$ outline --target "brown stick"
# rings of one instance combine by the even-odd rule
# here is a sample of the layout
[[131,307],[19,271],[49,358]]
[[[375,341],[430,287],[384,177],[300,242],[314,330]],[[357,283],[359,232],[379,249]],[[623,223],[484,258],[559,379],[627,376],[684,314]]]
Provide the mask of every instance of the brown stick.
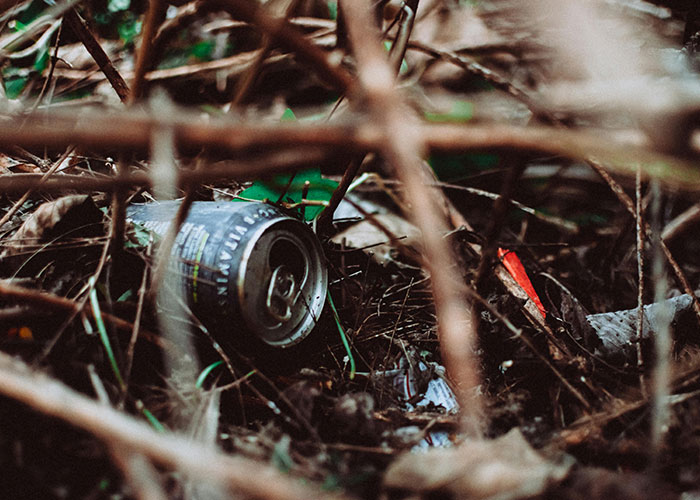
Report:
[[[74,113],[53,113],[46,117],[31,117],[21,131],[11,121],[0,121],[0,146],[53,147],[75,144],[92,149],[117,149],[129,151],[146,151],[153,128],[172,125],[181,150],[197,150],[202,147],[232,152],[251,147],[324,146],[355,152],[378,151],[384,146],[381,130],[375,123],[313,124],[241,124],[225,118],[205,122],[191,113],[175,110],[167,116],[154,116],[133,111],[129,113],[117,112],[109,115],[93,113],[78,116]],[[568,158],[590,161],[604,162],[611,170],[633,176],[639,163],[646,177],[660,177],[666,184],[687,189],[700,189],[700,171],[689,161],[660,154],[648,149],[638,142],[633,143],[612,140],[608,137],[591,133],[546,127],[523,127],[507,125],[494,125],[416,124],[418,133],[431,151],[455,152],[478,149],[487,150],[517,149],[526,152],[562,155]]]
[[636,203],[635,207],[636,237],[637,269],[638,280],[637,313],[637,340],[636,344],[637,364],[639,371],[639,376],[640,388],[644,397],[647,397],[647,387],[642,370],[644,366],[644,358],[642,348],[642,338],[644,319],[644,304],[643,300],[645,283],[644,282],[644,227],[642,201],[642,187],[641,170],[638,169],[635,181],[635,189]]
[[425,253],[425,265],[431,275],[433,294],[438,320],[438,333],[443,360],[456,386],[457,397],[460,402],[467,430],[476,434],[480,433],[479,417],[483,402],[476,396],[475,389],[480,382],[479,370],[472,348],[476,336],[474,319],[470,307],[463,299],[459,284],[450,271],[449,264],[455,261],[440,234],[447,227],[440,213],[440,208],[422,183],[423,179],[421,158],[425,152],[424,143],[415,119],[407,113],[393,85],[394,76],[380,46],[380,36],[371,19],[369,2],[360,2],[356,0],[342,1],[349,36],[357,62],[359,80],[366,97],[373,121],[380,125],[382,138],[381,150],[386,160],[396,168],[398,174],[405,184],[408,201],[413,205],[411,216],[423,233]]
[[257,2],[249,0],[211,0],[227,11],[235,18],[243,20],[255,25],[263,32],[282,46],[295,53],[300,60],[318,72],[320,77],[339,90],[347,93],[353,86],[353,79],[347,71],[339,66],[331,63],[325,53],[310,42],[285,19],[279,19],[269,14],[264,6]]
[[[0,297],[13,300],[38,307],[42,309],[46,309],[71,313],[79,312],[82,307],[72,300],[62,297],[44,292],[29,289],[10,284],[5,281],[0,281]],[[133,327],[132,323],[115,316],[102,312],[103,319],[118,328],[125,331],[130,331]],[[89,315],[93,315],[89,308],[85,310]]]
[[[270,36],[264,36],[261,47],[255,59],[250,67],[238,82],[234,94],[231,104],[232,109],[235,109],[243,100],[254,83],[258,76],[265,60],[271,52],[273,46]],[[290,0],[285,10],[284,19],[288,21],[298,7],[300,0]]]
[[0,357],[0,393],[24,403],[45,414],[62,419],[89,432],[110,445],[123,447],[143,455],[161,464],[175,468],[192,477],[215,482],[250,497],[284,500],[305,500],[309,498],[341,498],[341,495],[327,495],[315,488],[307,486],[265,464],[240,457],[229,456],[201,445],[184,436],[171,433],[159,433],[133,418],[88,398],[64,385],[43,375],[33,374],[25,364],[3,353]]
[[[70,190],[112,192],[118,189],[152,187],[152,179],[146,172],[136,172],[112,177],[106,176],[94,177],[64,174],[52,176],[44,180],[44,174],[16,174],[0,176],[0,192],[8,193],[20,193],[31,189],[49,193],[58,193]],[[301,150],[296,154],[285,153],[281,155],[267,157],[264,162],[236,162],[225,166],[194,171],[181,171],[178,177],[177,184],[179,189],[185,189],[205,183],[223,179],[253,180],[260,175],[286,172],[318,165],[329,160],[329,156],[322,152]]]
[[129,93],[129,87],[114,66],[110,59],[89,28],[87,24],[79,15],[75,9],[71,9],[64,15],[64,20],[82,43],[93,58],[119,97],[122,103],[126,103]]
[[158,27],[164,18],[165,14],[165,5],[162,0],[150,0],[141,37],[141,42],[136,57],[135,70],[129,98],[129,104],[133,104],[142,98],[145,90],[144,85],[145,81],[144,76],[153,64],[153,43]]
[[[700,325],[700,300],[696,296],[687,279],[683,271],[663,239],[659,237],[659,244],[667,260],[673,271],[677,281],[684,293],[693,298],[693,310]],[[602,166],[597,161],[588,161],[588,163],[606,182],[623,205],[632,216],[636,218],[636,211],[635,206],[630,197],[626,194],[622,188]],[[645,223],[643,228],[648,239],[652,238],[652,233],[649,224]]]

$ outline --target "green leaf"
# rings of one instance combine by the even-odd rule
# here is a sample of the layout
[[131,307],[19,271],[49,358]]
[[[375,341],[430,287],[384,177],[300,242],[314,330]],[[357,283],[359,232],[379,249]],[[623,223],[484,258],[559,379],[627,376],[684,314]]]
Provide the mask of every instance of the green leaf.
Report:
[[107,6],[107,10],[112,13],[120,12],[129,9],[131,0],[109,0]]
[[205,368],[200,374],[197,378],[195,386],[201,389],[205,380],[212,371],[217,367],[223,364],[223,361],[216,361]]
[[329,16],[331,20],[337,20],[338,12],[338,5],[337,0],[327,0],[327,5],[329,13]]
[[473,119],[474,108],[472,103],[468,101],[457,101],[454,102],[450,111],[446,113],[435,113],[425,112],[424,115],[427,121],[440,122],[463,123]]
[[95,285],[95,279],[93,275],[89,280],[91,288],[89,295],[90,304],[92,309],[94,319],[98,329],[99,335],[116,379],[122,389],[127,388],[122,377],[112,349],[100,309],[99,302],[97,296],[97,291]]
[[[302,198],[302,191],[307,180],[310,185],[306,200],[312,200],[328,202],[333,192],[339,183],[322,177],[319,168],[313,168],[296,173],[282,201],[290,203],[300,203]],[[255,181],[252,186],[240,193],[240,198],[276,202],[284,191],[285,187],[289,184],[290,174],[280,174],[268,179]],[[324,206],[305,206],[305,220],[309,221],[314,219],[322,210]]]
[[129,240],[126,240],[124,244],[125,248],[130,249],[142,249],[147,247],[151,239],[152,236],[155,241],[159,238],[158,234],[151,231],[145,227],[137,223],[133,223],[133,231],[131,234],[136,238],[136,243]]
[[49,57],[49,45],[47,44],[38,51],[35,60],[33,67],[37,72],[42,73],[48,65]]
[[32,0],[32,1],[27,8],[23,10],[16,22],[14,29],[17,31],[23,31],[30,24],[43,14],[48,2],[45,3],[44,0]]
[[126,46],[133,43],[135,37],[141,32],[142,22],[135,16],[131,12],[127,12],[123,21],[119,23],[118,30],[120,38]]
[[[282,197],[282,201],[289,203],[300,203],[305,183],[309,181],[309,188],[306,199],[315,201],[328,202],[338,183],[322,177],[318,167],[294,173],[290,184],[291,174],[281,174],[262,180],[255,181],[252,186],[244,190],[239,196],[244,199],[275,202]],[[323,210],[324,206],[314,206],[305,206],[304,218],[308,221],[312,220]],[[296,121],[296,117],[291,109],[287,108],[279,119],[284,122]]]
[[296,115],[294,113],[291,109],[292,108],[286,108],[281,117],[280,116],[280,121],[283,122],[292,122],[297,121]]
[[26,77],[20,77],[5,81],[5,92],[8,99],[17,99],[21,94],[29,80],[29,78],[25,76]]
[[130,289],[128,289],[118,298],[116,302],[125,302],[130,299],[133,295],[133,291]]
[[202,41],[194,45],[190,49],[190,54],[198,59],[203,61],[207,61],[211,60],[212,53],[214,48],[214,43],[211,39],[206,41]]
[[429,162],[437,176],[442,182],[454,182],[465,179],[496,167],[500,160],[498,155],[490,153],[476,152],[458,154],[436,153],[430,156]]

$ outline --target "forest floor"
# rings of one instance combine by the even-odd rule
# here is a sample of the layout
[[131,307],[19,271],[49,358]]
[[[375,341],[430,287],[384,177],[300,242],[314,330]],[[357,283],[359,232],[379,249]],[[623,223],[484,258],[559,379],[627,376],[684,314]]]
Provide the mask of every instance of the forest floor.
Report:
[[[201,0],[173,5],[158,0],[0,1],[0,497],[9,498],[519,498],[700,498],[700,304],[693,296],[700,280],[699,137],[700,83],[696,50],[700,16],[692,2],[597,1],[467,1]],[[225,233],[231,249],[260,237],[240,227],[257,224],[262,216],[286,221],[287,241],[259,264],[262,250],[223,263]],[[284,324],[301,304],[301,341],[280,349],[261,342],[259,317]],[[126,208],[173,198],[185,200],[165,214],[171,231],[155,229]],[[185,232],[201,222],[209,233],[189,254],[181,247]],[[209,208],[214,204],[257,214],[231,223]],[[239,272],[252,276],[249,285],[233,280],[217,293],[213,280]],[[300,240],[310,253],[296,252]]]

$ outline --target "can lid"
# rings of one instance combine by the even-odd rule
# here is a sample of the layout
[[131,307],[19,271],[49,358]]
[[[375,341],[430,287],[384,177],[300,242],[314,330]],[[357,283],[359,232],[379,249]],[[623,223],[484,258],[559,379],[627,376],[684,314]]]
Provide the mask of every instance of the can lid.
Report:
[[241,313],[249,328],[268,344],[279,347],[286,347],[296,344],[308,335],[317,322],[325,301],[327,288],[327,273],[320,244],[313,233],[304,223],[288,217],[274,219],[259,228],[257,234],[250,238],[250,242],[244,252],[237,283]]

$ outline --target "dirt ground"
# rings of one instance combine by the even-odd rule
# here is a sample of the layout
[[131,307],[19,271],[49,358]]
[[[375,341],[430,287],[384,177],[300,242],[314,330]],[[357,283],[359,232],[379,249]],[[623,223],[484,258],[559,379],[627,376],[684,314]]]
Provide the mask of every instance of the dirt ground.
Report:
[[700,9],[691,1],[596,0],[470,1],[199,0],[172,4],[123,0],[54,3],[0,0],[0,497],[5,498],[259,498],[700,499],[700,304],[694,296],[700,277],[698,134]]

